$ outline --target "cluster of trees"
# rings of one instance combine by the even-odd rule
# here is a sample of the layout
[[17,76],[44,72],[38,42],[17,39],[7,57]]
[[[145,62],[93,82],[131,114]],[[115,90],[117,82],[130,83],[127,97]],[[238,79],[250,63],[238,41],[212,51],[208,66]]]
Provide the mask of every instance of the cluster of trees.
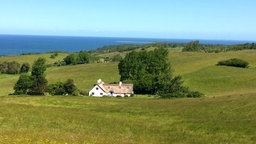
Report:
[[120,76],[120,80],[124,82],[132,82],[134,85],[134,92],[140,94],[156,94],[163,98],[180,97],[200,97],[204,95],[202,93],[189,91],[189,89],[183,86],[183,81],[181,76],[174,76],[168,59],[168,50],[163,48],[158,48],[150,52],[142,51],[138,52],[134,51],[126,55],[124,59],[119,62],[118,67]]
[[17,62],[15,61],[11,61],[13,62],[6,62],[0,63],[0,73],[5,74],[12,74],[27,73],[29,71],[30,67],[29,63],[24,63],[21,65]]
[[195,52],[202,51],[211,53],[212,52],[216,53],[221,52],[232,51],[243,50],[256,49],[256,44],[254,43],[237,44],[232,45],[228,45],[212,44],[199,44],[201,43],[197,40],[198,41],[192,41],[186,44],[182,50],[184,52]]
[[85,51],[81,51],[78,53],[71,54],[64,58],[64,61],[66,65],[74,65],[81,64],[85,64],[90,62],[90,57],[91,59],[90,53]]
[[13,93],[16,94],[22,94],[39,95],[44,95],[47,89],[47,85],[48,81],[46,80],[44,72],[46,71],[46,67],[45,62],[47,61],[43,58],[39,58],[39,59],[35,61],[32,67],[32,71],[30,76],[26,74],[24,74],[20,75],[19,79],[16,83],[14,87],[15,92]]
[[65,83],[63,82],[59,82],[51,84],[48,85],[48,90],[49,94],[54,95],[68,95],[66,94],[78,95],[78,90],[72,79],[68,79]]
[[[21,74],[19,78],[14,87],[15,92],[13,93],[16,95],[26,94],[31,95],[43,95],[50,90],[50,93],[54,95],[57,94],[53,92],[54,88],[52,88],[52,84],[51,83],[48,87],[48,82],[45,76],[46,66],[46,60],[43,58],[39,58],[33,63],[31,75],[25,74]],[[65,89],[64,89],[66,93],[64,94],[73,94],[76,89],[73,80],[69,80],[63,85]]]
[[182,51],[198,51],[202,50],[202,46],[198,40],[196,41],[192,41],[186,44],[184,48],[183,47]]
[[232,59],[225,60],[223,61],[219,61],[217,65],[224,66],[231,66],[236,67],[247,68],[249,64],[247,61],[240,59],[236,58],[232,58]]

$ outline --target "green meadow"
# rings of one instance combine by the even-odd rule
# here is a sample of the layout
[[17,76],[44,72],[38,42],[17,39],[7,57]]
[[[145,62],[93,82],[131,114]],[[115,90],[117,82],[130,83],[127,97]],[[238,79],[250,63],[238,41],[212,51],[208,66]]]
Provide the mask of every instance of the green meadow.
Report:
[[[256,142],[256,50],[251,50],[235,51],[216,53],[190,52],[181,52],[181,49],[170,49],[169,58],[175,75],[182,75],[185,85],[191,89],[199,91],[204,93],[207,97],[191,99],[184,98],[180,99],[159,99],[152,96],[146,96],[136,95],[131,98],[95,98],[84,96],[43,96],[39,97],[27,96],[8,96],[8,94],[13,93],[13,86],[18,79],[19,75],[12,75],[0,74],[0,143],[101,143],[196,143],[241,143],[252,144]],[[71,66],[51,67],[46,70],[46,77],[50,83],[60,81],[64,81],[69,78],[73,79],[79,89],[88,92],[96,81],[100,78],[106,83],[115,82],[119,82],[118,63],[97,63]],[[7,61],[29,62],[31,64],[39,57],[46,57],[48,65],[62,59],[68,54],[62,53],[54,59],[50,58],[50,53],[47,54],[36,54],[16,56],[10,56],[0,57],[0,62]],[[247,69],[222,66],[215,66],[221,60],[231,59],[229,58],[240,58],[249,62],[249,68],[245,68]]]

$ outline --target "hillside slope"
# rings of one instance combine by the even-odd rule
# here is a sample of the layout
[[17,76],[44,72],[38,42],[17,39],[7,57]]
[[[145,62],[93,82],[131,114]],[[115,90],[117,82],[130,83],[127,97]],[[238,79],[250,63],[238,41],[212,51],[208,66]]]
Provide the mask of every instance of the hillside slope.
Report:
[[[217,96],[235,94],[256,93],[256,50],[233,51],[222,53],[211,53],[189,52],[181,52],[181,49],[170,49],[169,57],[171,65],[174,70],[175,75],[179,75],[183,76],[186,86],[190,87],[193,90],[197,90],[202,92],[209,96]],[[80,65],[73,66],[53,67],[48,68],[46,74],[49,82],[65,81],[69,78],[73,79],[80,90],[89,91],[94,83],[100,78],[107,83],[120,81],[117,67],[118,63],[110,63],[99,63]],[[17,75],[6,75],[0,74],[0,96],[8,95],[13,92],[13,87],[19,76]],[[0,61],[10,60],[15,60],[21,63],[26,61],[31,62],[38,57],[46,57],[49,65],[50,64],[63,58],[66,54],[61,55],[58,59],[49,59],[50,54],[39,54],[37,55],[4,57],[0,57]],[[219,61],[228,59],[231,58],[240,58],[250,62],[250,67],[246,69],[221,66],[215,66]]]

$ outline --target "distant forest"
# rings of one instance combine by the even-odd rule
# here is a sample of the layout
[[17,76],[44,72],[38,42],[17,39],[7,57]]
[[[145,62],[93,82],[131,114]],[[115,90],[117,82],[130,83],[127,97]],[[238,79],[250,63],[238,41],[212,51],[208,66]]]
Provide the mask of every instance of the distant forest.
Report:
[[192,41],[188,43],[187,43],[183,49],[182,51],[196,51],[211,52],[215,52],[215,53],[219,52],[234,51],[243,50],[256,49],[256,44],[254,43],[237,44],[231,45],[227,45],[211,44],[200,44],[200,42],[198,41]]

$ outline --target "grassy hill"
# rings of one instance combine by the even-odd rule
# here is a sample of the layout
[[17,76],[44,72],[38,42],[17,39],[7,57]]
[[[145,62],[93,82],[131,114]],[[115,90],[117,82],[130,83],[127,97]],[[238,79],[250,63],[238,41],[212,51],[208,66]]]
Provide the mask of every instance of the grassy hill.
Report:
[[251,95],[248,94],[244,95],[237,95],[212,98],[184,99],[173,99],[169,100],[142,98],[103,98],[81,97],[52,97],[48,96],[42,97],[0,97],[0,124],[1,128],[0,135],[0,143],[97,143],[158,143],[188,143],[192,144],[205,143],[241,143],[252,144],[256,142],[256,94]]
[[[182,75],[185,81],[185,85],[189,87],[193,90],[197,90],[202,92],[209,96],[217,96],[235,94],[256,93],[256,74],[256,50],[233,51],[222,53],[211,53],[189,52],[181,52],[181,49],[170,49],[169,58],[176,75]],[[100,78],[107,83],[112,82],[118,82],[119,78],[117,66],[118,63],[102,63],[96,64],[89,64],[72,66],[54,67],[48,68],[46,74],[49,82],[65,81],[69,78],[74,79],[74,80],[80,90],[89,91],[93,84]],[[26,62],[32,62],[39,57],[44,57],[47,59],[47,63],[50,64],[62,59],[68,54],[62,53],[55,59],[51,59],[49,54],[24,55],[18,56],[0,57],[0,61],[10,61],[15,60],[21,63]],[[12,88],[18,78],[18,75],[4,75],[0,74],[0,81],[1,85],[0,90],[0,96],[3,96],[13,92]],[[218,61],[228,59],[231,58],[240,58],[250,62],[250,67],[247,69],[217,66]]]
[[[221,53],[217,53],[181,52],[181,49],[170,49],[169,58],[175,73],[182,75],[185,81],[185,85],[191,88],[205,93],[208,97],[192,99],[156,99],[151,96],[137,96],[130,98],[102,98],[61,96],[27,97],[6,96],[13,92],[12,88],[20,75],[12,75],[0,74],[0,143],[114,143],[214,143],[241,143],[252,144],[256,142],[256,74],[256,51],[252,50]],[[46,74],[49,82],[65,81],[69,78],[73,78],[79,89],[89,91],[92,86],[100,77],[107,83],[119,81],[117,63],[96,63],[94,64],[88,64],[72,66],[52,67],[48,68]],[[39,57],[45,57],[48,64],[54,63],[68,54],[61,54],[55,59],[51,59],[49,54],[38,54],[36,55],[29,55],[0,57],[0,62],[15,60],[21,62],[32,62]],[[250,67],[247,69],[219,66],[214,65],[219,61],[235,57],[243,59],[250,63]],[[108,55],[104,54],[103,57]]]

